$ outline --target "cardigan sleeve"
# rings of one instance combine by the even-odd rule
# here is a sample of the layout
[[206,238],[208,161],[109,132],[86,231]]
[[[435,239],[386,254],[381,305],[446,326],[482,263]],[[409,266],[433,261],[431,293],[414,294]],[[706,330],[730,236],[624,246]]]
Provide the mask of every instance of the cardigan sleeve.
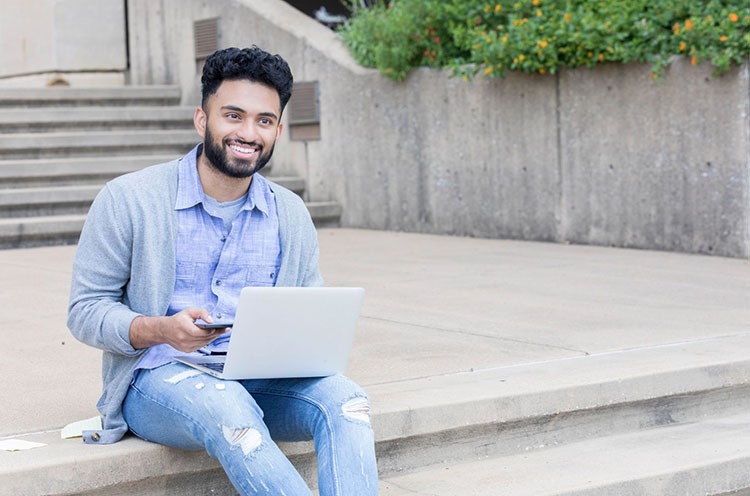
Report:
[[82,231],[74,261],[68,312],[68,326],[74,336],[81,341],[92,346],[118,354],[132,356],[140,354],[145,350],[135,350],[130,343],[129,332],[131,322],[139,315],[123,303],[125,289],[130,279],[131,269],[133,229],[125,202],[118,202],[108,184],[99,192],[92,205]]

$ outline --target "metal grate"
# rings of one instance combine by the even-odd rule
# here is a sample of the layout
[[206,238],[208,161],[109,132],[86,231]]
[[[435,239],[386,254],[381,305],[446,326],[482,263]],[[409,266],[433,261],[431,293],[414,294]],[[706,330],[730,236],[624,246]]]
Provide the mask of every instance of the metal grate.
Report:
[[194,22],[194,41],[195,57],[197,60],[204,59],[219,49],[219,18],[200,20]]
[[290,126],[308,124],[316,124],[320,123],[318,93],[318,81],[312,82],[298,82],[294,84],[293,93],[289,103],[290,110],[289,119]]

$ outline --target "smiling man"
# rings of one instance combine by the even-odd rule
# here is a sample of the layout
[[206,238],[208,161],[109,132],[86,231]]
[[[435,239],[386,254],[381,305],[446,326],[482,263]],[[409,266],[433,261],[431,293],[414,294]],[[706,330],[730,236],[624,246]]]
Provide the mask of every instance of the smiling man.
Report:
[[115,179],[106,185],[93,203],[80,239],[73,269],[68,325],[77,339],[103,350],[104,391],[97,406],[104,417],[104,430],[84,432],[84,442],[104,444],[118,441],[128,430],[146,440],[181,449],[204,450],[219,460],[235,488],[242,494],[310,495],[306,484],[273,440],[293,441],[315,439],[320,495],[377,495],[377,475],[368,399],[360,387],[341,375],[323,378],[226,381],[202,374],[175,361],[175,357],[226,351],[230,332],[201,329],[194,321],[232,321],[242,286],[316,286],[324,284],[319,273],[317,235],[303,201],[293,193],[256,174],[269,160],[282,130],[281,115],[291,95],[293,79],[285,60],[256,48],[220,50],[207,58],[202,75],[202,104],[194,113],[194,124],[203,141],[182,158]]

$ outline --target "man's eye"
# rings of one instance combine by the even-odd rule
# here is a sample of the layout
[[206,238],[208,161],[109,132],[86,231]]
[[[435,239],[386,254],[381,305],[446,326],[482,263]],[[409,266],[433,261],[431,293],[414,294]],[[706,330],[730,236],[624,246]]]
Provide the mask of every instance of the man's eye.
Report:
[[271,119],[263,118],[259,120],[260,123],[264,125],[271,125],[272,123]]
[[240,118],[239,114],[235,113],[231,113],[227,114],[227,117],[231,119],[238,119]]

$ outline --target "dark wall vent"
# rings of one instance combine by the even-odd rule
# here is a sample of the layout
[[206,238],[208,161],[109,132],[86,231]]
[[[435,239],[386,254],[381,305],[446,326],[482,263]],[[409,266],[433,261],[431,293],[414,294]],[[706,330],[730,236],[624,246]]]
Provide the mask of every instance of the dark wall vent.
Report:
[[292,96],[289,102],[289,123],[291,134],[291,139],[296,140],[320,140],[320,115],[318,85],[317,81],[311,82],[295,82]]
[[194,42],[195,56],[196,60],[204,59],[219,49],[219,18],[209,19],[194,21]]

